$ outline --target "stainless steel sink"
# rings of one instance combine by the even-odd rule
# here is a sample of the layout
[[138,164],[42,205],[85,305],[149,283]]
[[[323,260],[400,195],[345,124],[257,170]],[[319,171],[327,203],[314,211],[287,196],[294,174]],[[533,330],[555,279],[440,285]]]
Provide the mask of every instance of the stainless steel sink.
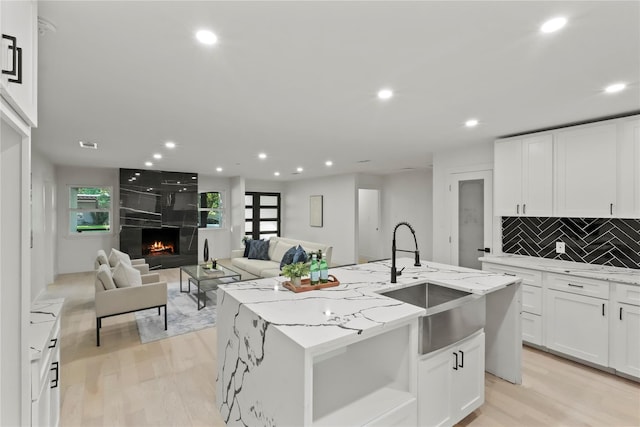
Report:
[[419,319],[419,349],[422,355],[456,342],[470,335],[484,327],[486,314],[484,296],[478,295],[433,284],[422,283],[399,289],[381,293],[386,296],[403,302],[422,307],[427,310],[426,314]]

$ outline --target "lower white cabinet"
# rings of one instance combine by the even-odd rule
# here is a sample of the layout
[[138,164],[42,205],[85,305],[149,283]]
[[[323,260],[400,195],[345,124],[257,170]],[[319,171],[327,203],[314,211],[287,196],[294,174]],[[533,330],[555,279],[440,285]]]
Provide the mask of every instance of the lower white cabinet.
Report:
[[450,426],[461,420],[484,403],[484,375],[485,335],[483,331],[475,335],[450,346],[422,357],[419,362],[418,371],[418,425],[423,426]]
[[636,286],[616,283],[615,296],[616,301],[612,315],[612,331],[611,366],[618,371],[635,377],[640,378],[640,286]]
[[545,311],[546,321],[546,346],[550,349],[602,366],[608,366],[609,335],[608,330],[609,302],[603,299],[550,289],[548,289]]

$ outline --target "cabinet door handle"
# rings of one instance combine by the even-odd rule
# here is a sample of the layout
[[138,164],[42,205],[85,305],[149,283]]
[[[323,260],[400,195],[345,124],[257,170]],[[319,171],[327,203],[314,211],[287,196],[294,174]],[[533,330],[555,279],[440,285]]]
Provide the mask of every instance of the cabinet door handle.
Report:
[[460,360],[461,360],[459,367],[462,368],[464,367],[464,353],[461,349],[459,352],[461,356]]
[[610,214],[613,215],[613,203],[610,203]]
[[52,338],[50,344],[48,348],[55,348],[57,344],[58,339],[56,338],[53,339]]
[[619,319],[622,320],[622,315],[623,309],[621,306],[619,309]]
[[526,204],[523,204],[523,214],[526,214]]
[[517,214],[519,214],[519,209],[520,205],[518,203],[517,205]]
[[58,387],[59,375],[59,362],[53,362],[50,370],[55,372],[55,376],[54,380],[52,380],[50,388],[56,388]]
[[453,368],[454,370],[458,370],[458,354],[459,353],[455,352],[453,354],[455,358],[454,366]]
[[606,304],[602,303],[602,316],[605,316],[605,305]]
[[20,84],[22,83],[22,48],[17,47],[17,38],[15,37],[4,34],[2,34],[2,38],[10,41],[9,50],[13,51],[12,52],[12,69],[8,70],[2,70],[2,74],[6,74],[10,76],[17,77],[15,78],[9,78],[7,81]]
[[584,286],[582,285],[577,285],[570,283],[568,283],[568,286],[573,287],[580,288],[584,288]]

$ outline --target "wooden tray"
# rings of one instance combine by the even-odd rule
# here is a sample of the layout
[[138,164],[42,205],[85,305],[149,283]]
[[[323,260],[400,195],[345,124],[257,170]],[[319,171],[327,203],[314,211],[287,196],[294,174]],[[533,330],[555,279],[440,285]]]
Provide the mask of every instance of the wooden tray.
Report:
[[306,278],[301,280],[301,287],[296,287],[289,281],[283,282],[283,286],[292,291],[297,293],[315,290],[326,288],[333,287],[340,285],[340,283],[336,277],[330,274],[328,277],[329,281],[325,283],[320,283],[316,285],[310,285],[310,279]]

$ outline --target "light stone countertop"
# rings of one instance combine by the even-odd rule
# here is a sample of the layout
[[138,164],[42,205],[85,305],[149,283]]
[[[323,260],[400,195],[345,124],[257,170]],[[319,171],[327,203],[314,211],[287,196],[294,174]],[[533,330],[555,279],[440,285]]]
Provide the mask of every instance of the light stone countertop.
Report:
[[53,328],[60,314],[64,301],[63,297],[58,299],[42,300],[38,300],[32,303],[30,314],[30,327],[29,331],[30,353],[30,361],[39,360],[45,350],[50,344],[49,339]]
[[218,304],[224,304],[226,294],[275,327],[299,345],[308,350],[320,351],[327,345],[362,334],[370,335],[384,328],[389,328],[425,314],[425,309],[398,301],[379,294],[381,292],[426,282],[483,295],[503,288],[520,280],[510,276],[423,261],[421,267],[414,267],[411,258],[399,258],[397,262],[398,269],[405,268],[397,283],[390,284],[390,260],[330,269],[330,273],[340,281],[340,286],[295,294],[283,287],[284,276],[219,285]]
[[640,285],[640,269],[635,269],[623,268],[600,265],[558,260],[510,254],[505,254],[501,255],[495,255],[480,257],[479,261],[544,271],[615,282],[636,285]]

